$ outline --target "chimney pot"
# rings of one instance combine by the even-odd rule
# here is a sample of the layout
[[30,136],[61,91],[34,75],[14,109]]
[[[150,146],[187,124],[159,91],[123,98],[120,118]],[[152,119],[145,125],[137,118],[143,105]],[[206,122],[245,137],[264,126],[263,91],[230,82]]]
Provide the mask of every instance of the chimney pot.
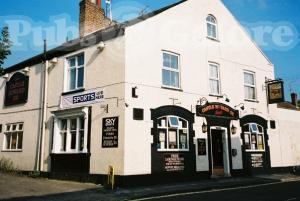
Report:
[[297,108],[298,108],[298,102],[297,93],[291,93],[291,100],[293,105]]

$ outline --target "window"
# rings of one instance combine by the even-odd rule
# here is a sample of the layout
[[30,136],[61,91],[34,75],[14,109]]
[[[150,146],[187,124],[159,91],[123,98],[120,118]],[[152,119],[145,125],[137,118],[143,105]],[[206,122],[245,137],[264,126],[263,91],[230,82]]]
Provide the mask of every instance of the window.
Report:
[[217,22],[215,17],[211,15],[208,15],[206,19],[207,27],[207,37],[215,39],[217,39]]
[[253,123],[244,125],[244,129],[245,143],[246,150],[251,151],[263,151],[265,150],[264,139],[264,134],[263,127],[257,124]]
[[60,145],[60,152],[78,152],[83,151],[84,147],[84,141],[85,121],[84,117],[80,116],[82,117],[75,117],[71,118],[59,119],[59,123]]
[[84,55],[82,54],[75,56],[67,59],[67,77],[68,75],[67,82],[67,90],[70,91],[78,89],[83,88],[84,84]]
[[256,92],[255,77],[255,73],[249,72],[244,72],[244,82],[245,98],[247,100],[256,100]]
[[163,86],[169,87],[172,88],[180,88],[180,77],[179,60],[179,56],[175,54],[163,52],[163,61],[162,78]]
[[14,124],[7,124],[5,130],[4,135],[5,133],[4,144],[4,149],[7,150],[22,150],[23,142],[23,123],[16,123]]
[[185,120],[179,117],[173,116],[168,116],[158,119],[158,125],[159,139],[158,150],[163,151],[188,151],[189,149],[188,122]]
[[221,94],[220,81],[220,72],[219,65],[214,63],[209,63],[209,80],[210,90],[210,94],[215,95],[219,95]]

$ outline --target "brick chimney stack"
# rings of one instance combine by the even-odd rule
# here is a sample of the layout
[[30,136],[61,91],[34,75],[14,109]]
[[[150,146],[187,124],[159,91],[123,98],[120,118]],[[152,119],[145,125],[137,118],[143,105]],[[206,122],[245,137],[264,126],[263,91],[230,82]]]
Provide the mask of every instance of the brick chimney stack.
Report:
[[105,15],[105,13],[101,6],[101,0],[81,0],[80,5],[80,12],[79,27],[80,37],[83,37],[89,34],[99,30],[104,29],[114,24]]
[[296,93],[292,93],[291,96],[291,100],[293,105],[297,108],[298,108],[298,101],[297,94]]

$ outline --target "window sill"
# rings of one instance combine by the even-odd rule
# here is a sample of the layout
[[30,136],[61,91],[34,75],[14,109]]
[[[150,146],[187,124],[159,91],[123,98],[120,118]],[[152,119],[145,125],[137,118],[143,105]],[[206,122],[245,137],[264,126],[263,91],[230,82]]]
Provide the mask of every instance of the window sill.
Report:
[[50,153],[52,154],[61,155],[59,154],[64,155],[78,154],[88,154],[88,152],[54,152]]
[[216,38],[214,38],[207,36],[207,39],[217,42],[220,42],[220,40]]
[[78,93],[85,91],[85,89],[83,88],[79,89],[78,89],[66,92],[62,93],[62,96],[73,94]]
[[16,149],[18,150],[3,150],[0,152],[22,152],[24,150],[20,149]]
[[183,149],[185,150],[181,150],[179,149],[175,150],[161,149],[156,150],[159,152],[173,152],[171,153],[176,152],[189,152],[189,150]]
[[248,99],[244,99],[244,101],[256,103],[259,103],[259,101],[257,100]]
[[183,90],[179,88],[175,88],[164,86],[160,87],[163,89],[165,89],[177,91],[183,92]]
[[219,94],[209,94],[209,96],[213,97],[222,98],[223,96]]
[[244,150],[248,153],[265,153],[265,150]]

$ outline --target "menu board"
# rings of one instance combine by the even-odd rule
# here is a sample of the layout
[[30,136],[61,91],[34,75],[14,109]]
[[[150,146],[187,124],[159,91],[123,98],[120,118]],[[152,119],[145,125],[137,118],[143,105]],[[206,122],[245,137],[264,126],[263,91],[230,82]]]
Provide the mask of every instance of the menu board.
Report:
[[170,172],[184,171],[185,169],[185,163],[184,156],[180,154],[165,154],[165,171]]
[[118,117],[112,117],[110,118],[103,118],[102,131],[102,148],[117,148],[118,146]]
[[197,140],[198,148],[198,155],[201,156],[205,156],[206,154],[206,139],[199,139]]
[[259,168],[263,167],[263,154],[252,154],[251,157],[251,163],[253,168]]

